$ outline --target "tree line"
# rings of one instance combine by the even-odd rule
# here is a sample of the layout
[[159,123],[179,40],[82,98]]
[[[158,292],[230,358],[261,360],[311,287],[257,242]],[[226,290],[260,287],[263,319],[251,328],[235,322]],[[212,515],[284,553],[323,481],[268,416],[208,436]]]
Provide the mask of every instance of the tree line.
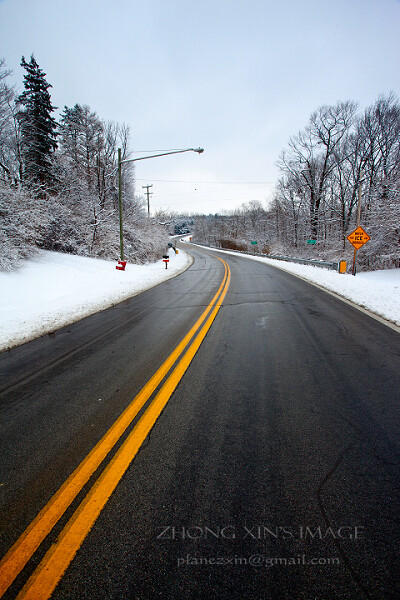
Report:
[[[305,128],[291,138],[279,158],[278,164],[280,175],[272,202],[266,208],[259,202],[252,201],[233,211],[221,215],[197,216],[196,221],[196,235],[204,242],[233,247],[248,249],[250,240],[257,241],[259,249],[269,252],[308,256],[316,255],[334,260],[351,256],[352,248],[346,238],[356,225],[359,192],[361,192],[361,224],[372,239],[359,253],[361,264],[366,268],[400,267],[400,103],[393,93],[378,98],[374,104],[360,113],[356,103],[348,101],[318,108],[311,116]],[[307,240],[315,241],[315,245],[307,245]]]
[[[280,174],[272,201],[267,206],[252,200],[237,209],[222,214],[189,216],[194,222],[198,241],[231,248],[250,249],[250,241],[257,241],[257,249],[269,253],[300,255],[331,259],[350,258],[352,248],[345,239],[356,225],[358,199],[361,191],[361,223],[372,239],[359,253],[360,263],[365,268],[400,267],[400,103],[393,93],[379,98],[362,112],[352,100],[320,107],[312,113],[304,129],[292,136],[277,162]],[[65,106],[57,122],[45,74],[32,54],[29,62],[22,56],[21,65],[24,70],[24,90],[18,95],[4,61],[0,59],[0,214],[2,225],[0,232],[0,268],[9,268],[19,259],[30,255],[35,247],[94,256],[117,258],[119,250],[118,213],[117,147],[122,148],[122,159],[131,157],[129,126],[103,120],[88,105]],[[146,218],[142,199],[135,197],[133,167],[130,163],[123,165],[125,252],[130,261],[143,261],[159,257],[165,244],[165,231],[157,222]]]
[[[4,60],[0,60],[0,215],[2,222],[0,237],[1,253],[0,268],[9,269],[20,259],[31,255],[35,248],[40,248],[93,256],[117,258],[119,250],[117,149],[122,148],[122,160],[130,158],[130,131],[127,125],[101,119],[89,106],[77,103],[71,107],[65,106],[58,120],[54,116],[56,109],[51,102],[50,87],[45,75],[32,54],[29,62],[22,56],[21,65],[25,71],[23,92],[19,94],[11,83],[11,73],[6,67]],[[128,260],[138,262],[153,260],[162,254],[165,243],[165,230],[146,217],[142,199],[135,197],[133,165],[128,163],[122,166],[125,253]]]

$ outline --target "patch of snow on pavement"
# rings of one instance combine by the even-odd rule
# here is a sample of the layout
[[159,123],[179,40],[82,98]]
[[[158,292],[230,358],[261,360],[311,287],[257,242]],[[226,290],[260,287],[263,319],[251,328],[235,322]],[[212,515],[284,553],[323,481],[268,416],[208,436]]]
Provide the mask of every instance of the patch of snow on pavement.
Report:
[[187,269],[193,261],[188,254],[180,250],[177,255],[170,249],[169,254],[170,259],[167,270],[162,260],[146,265],[127,264],[125,272],[116,269],[116,262],[52,252],[42,251],[36,259],[27,261],[19,271],[0,273],[0,351],[20,344],[60,328],[89,315],[109,307],[173,277]]

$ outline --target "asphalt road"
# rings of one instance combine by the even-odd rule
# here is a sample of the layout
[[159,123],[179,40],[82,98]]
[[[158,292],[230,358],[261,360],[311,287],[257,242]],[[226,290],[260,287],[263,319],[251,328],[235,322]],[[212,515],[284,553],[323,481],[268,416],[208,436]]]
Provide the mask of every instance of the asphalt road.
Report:
[[[400,334],[324,292],[280,270],[241,257],[221,254],[230,266],[231,280],[224,302],[204,340],[173,395],[83,543],[52,596],[58,600],[160,599],[321,600],[352,599],[396,600],[400,597],[399,568],[399,468]],[[222,281],[225,266],[214,255],[192,248],[195,264],[182,275],[117,306],[46,337],[0,355],[2,382],[0,389],[0,549],[3,556],[169,355],[208,305]],[[3,597],[14,599],[107,463],[106,459]]]

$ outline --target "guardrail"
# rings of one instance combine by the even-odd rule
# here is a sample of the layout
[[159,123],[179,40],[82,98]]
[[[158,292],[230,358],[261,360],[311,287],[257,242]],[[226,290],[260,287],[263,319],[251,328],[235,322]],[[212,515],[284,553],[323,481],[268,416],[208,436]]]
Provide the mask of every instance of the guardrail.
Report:
[[257,256],[290,262],[301,264],[310,265],[326,268],[333,270],[339,271],[339,263],[337,262],[319,260],[296,258],[298,257],[289,257],[277,255],[273,255],[253,252],[246,251],[234,250],[226,248],[219,248],[212,246],[208,244],[203,243],[199,245],[201,245],[216,249],[217,250],[225,250],[236,253],[245,254],[253,256]]
[[280,260],[302,264],[311,265],[322,267],[338,271],[339,269],[339,263],[337,262],[318,260],[308,259],[304,259],[293,257],[287,257],[271,255],[259,254],[258,255],[277,260]]

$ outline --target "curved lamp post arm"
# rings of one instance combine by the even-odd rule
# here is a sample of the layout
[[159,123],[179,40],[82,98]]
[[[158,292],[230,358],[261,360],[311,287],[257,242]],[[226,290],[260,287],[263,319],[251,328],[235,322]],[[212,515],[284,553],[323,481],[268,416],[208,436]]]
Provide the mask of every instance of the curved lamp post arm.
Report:
[[136,161],[159,157],[164,156],[192,151],[200,154],[205,151],[204,150],[203,148],[188,148],[190,149],[176,150],[172,151],[168,151],[161,153],[148,156],[146,156],[130,159],[126,159],[121,161],[121,164],[123,164],[131,162],[136,162]]

